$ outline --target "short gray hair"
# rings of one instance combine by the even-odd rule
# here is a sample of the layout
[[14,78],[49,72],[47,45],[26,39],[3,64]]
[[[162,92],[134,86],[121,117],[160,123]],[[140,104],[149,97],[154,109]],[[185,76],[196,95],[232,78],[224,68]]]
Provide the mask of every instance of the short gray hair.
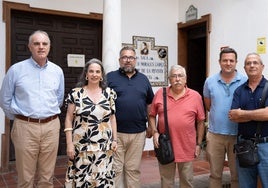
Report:
[[29,37],[28,42],[30,44],[32,40],[33,35],[38,34],[36,33],[40,33],[46,36],[47,36],[47,37],[49,41],[49,45],[50,43],[50,39],[48,33],[44,31],[40,30],[38,30],[34,31]]
[[169,71],[169,72],[168,76],[170,77],[173,71],[176,70],[182,70],[183,74],[185,74],[185,76],[187,76],[186,73],[186,71],[184,67],[180,65],[176,64],[177,65],[172,65]]
[[261,57],[258,53],[254,52],[250,52],[252,53],[248,53],[245,59],[244,63],[245,65],[248,57],[249,56],[254,55],[259,57],[260,63],[263,64]]

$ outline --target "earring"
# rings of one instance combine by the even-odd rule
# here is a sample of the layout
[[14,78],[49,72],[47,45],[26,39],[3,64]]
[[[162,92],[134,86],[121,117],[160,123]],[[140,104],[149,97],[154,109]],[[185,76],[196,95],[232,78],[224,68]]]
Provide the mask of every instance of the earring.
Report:
[[87,75],[85,79],[88,80],[88,76]]
[[103,81],[103,78],[101,76],[100,81]]

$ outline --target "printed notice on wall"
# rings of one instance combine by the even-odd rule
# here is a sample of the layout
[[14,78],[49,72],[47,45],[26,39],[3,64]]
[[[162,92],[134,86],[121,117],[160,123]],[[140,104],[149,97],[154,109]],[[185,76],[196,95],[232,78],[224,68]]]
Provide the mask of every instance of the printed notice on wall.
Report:
[[260,54],[265,54],[266,52],[266,38],[264,37],[260,38],[258,38],[257,41],[257,53]]
[[168,47],[166,46],[155,46],[155,42],[153,37],[149,37],[133,36],[133,44],[123,44],[123,46],[133,46],[135,49],[137,58],[136,63],[136,67],[138,71],[146,75],[148,78],[152,86],[165,86],[168,84],[167,80],[168,58]]
[[68,67],[84,67],[85,65],[85,55],[81,54],[69,54],[68,53],[67,58]]

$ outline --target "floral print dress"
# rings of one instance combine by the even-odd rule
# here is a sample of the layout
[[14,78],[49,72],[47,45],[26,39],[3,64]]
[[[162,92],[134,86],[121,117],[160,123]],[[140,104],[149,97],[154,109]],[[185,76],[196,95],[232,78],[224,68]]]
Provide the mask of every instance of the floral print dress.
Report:
[[74,114],[73,129],[73,143],[75,147],[75,156],[74,160],[69,160],[68,163],[66,175],[66,182],[72,182],[78,188],[107,188],[114,187],[114,171],[112,170],[113,156],[113,151],[111,150],[112,138],[112,130],[110,122],[110,116],[115,113],[116,92],[108,87],[102,91],[101,100],[95,105],[88,96],[83,88],[74,88],[68,95],[66,101],[67,104],[71,103],[76,105]]

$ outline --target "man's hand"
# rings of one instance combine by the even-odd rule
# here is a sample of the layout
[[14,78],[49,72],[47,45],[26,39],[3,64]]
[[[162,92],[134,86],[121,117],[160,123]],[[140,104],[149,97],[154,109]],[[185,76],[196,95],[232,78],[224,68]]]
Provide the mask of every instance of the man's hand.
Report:
[[153,136],[153,143],[155,148],[158,148],[159,146],[159,142],[158,141],[160,134],[157,132],[155,132]]
[[241,122],[246,122],[250,121],[249,117],[246,117],[245,110],[241,110],[239,107],[238,109],[234,109],[230,110],[228,116],[230,120],[238,123]]
[[240,115],[239,116],[241,109],[240,108],[238,109],[234,109],[230,110],[228,116],[231,121],[238,122],[237,120],[239,119]]
[[146,130],[146,138],[151,138],[153,136],[152,131],[152,130],[151,126],[148,126]]

